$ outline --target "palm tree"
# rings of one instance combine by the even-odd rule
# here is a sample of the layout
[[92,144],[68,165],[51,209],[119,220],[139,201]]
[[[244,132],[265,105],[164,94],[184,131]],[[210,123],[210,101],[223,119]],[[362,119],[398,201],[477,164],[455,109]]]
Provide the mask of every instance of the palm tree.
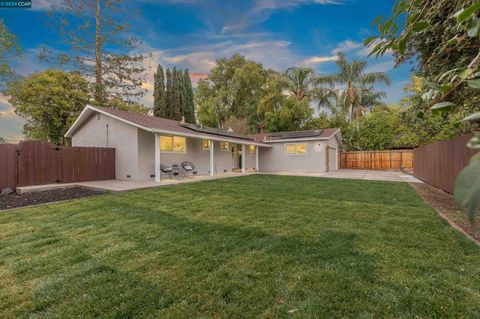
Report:
[[333,81],[328,77],[319,77],[312,68],[304,67],[291,67],[277,77],[281,87],[289,93],[289,95],[294,97],[301,101],[305,99],[312,101],[317,101],[319,105],[331,106],[331,101],[333,90]]
[[363,60],[353,60],[350,64],[343,53],[339,53],[339,57],[336,63],[339,69],[338,73],[328,77],[327,78],[334,83],[339,85],[346,86],[336,90],[338,99],[341,106],[348,114],[348,118],[349,122],[362,115],[368,107],[381,102],[381,98],[385,97],[385,92],[375,92],[374,85],[378,83],[384,83],[390,86],[391,80],[384,72],[379,72],[365,73],[367,62]]

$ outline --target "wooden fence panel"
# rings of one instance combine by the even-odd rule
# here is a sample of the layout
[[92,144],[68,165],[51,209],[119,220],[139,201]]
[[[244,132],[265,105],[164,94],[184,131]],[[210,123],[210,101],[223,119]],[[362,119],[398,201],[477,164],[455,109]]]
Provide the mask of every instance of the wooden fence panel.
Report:
[[7,187],[10,188],[15,189],[17,181],[17,146],[10,144],[0,144],[0,190]]
[[37,141],[29,141],[14,145],[0,145],[0,189],[4,187],[10,187],[59,183],[65,183],[100,180],[115,179],[115,148],[79,147],[59,147],[49,143]]
[[348,152],[340,152],[340,168],[345,169],[355,169],[378,170],[398,170],[402,168],[409,170],[413,168],[413,150],[387,150],[385,151],[370,151]]
[[436,142],[419,147],[414,150],[414,176],[423,181],[447,192],[453,193],[455,180],[460,171],[467,165],[469,161],[478,151],[468,148],[466,145],[472,135],[466,135],[444,141]]

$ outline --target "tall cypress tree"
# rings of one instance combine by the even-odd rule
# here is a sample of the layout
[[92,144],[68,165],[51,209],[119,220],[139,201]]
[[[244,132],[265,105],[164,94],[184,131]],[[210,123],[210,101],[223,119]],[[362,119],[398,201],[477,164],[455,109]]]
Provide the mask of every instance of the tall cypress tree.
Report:
[[175,66],[173,67],[172,76],[172,102],[171,107],[169,104],[169,107],[172,113],[172,119],[180,120],[182,116],[181,109],[182,108],[181,103],[181,80],[178,72]]
[[188,69],[187,68],[184,72],[183,77],[184,81],[185,99],[185,106],[184,108],[186,121],[190,123],[195,123],[195,108],[193,98],[193,91],[190,77]]
[[171,113],[173,102],[173,94],[172,77],[172,73],[169,68],[167,68],[166,73],[166,96],[165,101],[166,99],[166,104],[165,115],[164,113],[165,118],[173,119],[174,114]]
[[154,75],[154,90],[153,94],[154,98],[154,106],[153,110],[154,116],[159,117],[166,117],[167,107],[166,94],[165,90],[164,75],[163,67],[159,64],[157,68],[157,72]]

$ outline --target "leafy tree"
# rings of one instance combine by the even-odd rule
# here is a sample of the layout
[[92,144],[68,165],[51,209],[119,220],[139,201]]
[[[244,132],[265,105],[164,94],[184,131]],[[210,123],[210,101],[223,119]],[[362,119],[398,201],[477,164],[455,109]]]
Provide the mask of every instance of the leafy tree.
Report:
[[279,108],[265,113],[265,128],[268,132],[291,131],[301,130],[309,128],[308,125],[313,116],[313,110],[306,99],[300,100],[296,97],[290,96],[284,96]]
[[66,45],[70,47],[72,53],[58,53],[44,48],[39,57],[51,62],[72,67],[94,82],[94,99],[96,103],[108,106],[105,102],[112,96],[120,97],[129,100],[137,98],[143,95],[145,91],[141,86],[143,82],[142,74],[146,69],[143,63],[147,56],[142,54],[126,54],[121,52],[131,52],[137,48],[139,44],[136,38],[129,37],[130,26],[128,22],[130,10],[124,6],[122,0],[66,0],[58,2],[49,13],[52,28],[60,33]]
[[225,122],[231,115],[241,118],[247,118],[252,131],[256,131],[258,126],[256,119],[256,112],[260,99],[263,94],[263,89],[268,73],[261,64],[251,61],[240,55],[236,54],[231,57],[217,60],[217,64],[210,72],[207,78],[199,81],[196,91],[196,103],[198,106],[198,120],[203,124],[223,128]]
[[[476,0],[472,1],[437,1],[442,7],[435,6],[435,1],[398,0],[395,4],[390,17],[378,17],[374,22],[379,32],[379,36],[374,36],[365,40],[365,44],[373,47],[372,54],[381,55],[390,50],[394,52],[401,61],[407,58],[409,54],[418,57],[420,62],[420,69],[431,70],[426,76],[429,89],[422,96],[427,103],[425,111],[440,112],[447,112],[463,107],[460,103],[465,95],[461,90],[469,88],[467,93],[480,89],[480,47],[479,43],[480,35],[480,2]],[[480,209],[480,156],[474,156],[471,162],[457,177],[455,189],[455,199],[458,206],[462,208],[466,208],[472,221]],[[476,112],[466,117],[463,122],[479,122],[478,100],[474,100],[472,112]],[[480,148],[480,138],[477,134],[469,143],[469,147]],[[433,43],[427,40],[426,34],[430,28],[442,36],[438,37],[432,34]],[[444,61],[445,69],[437,73],[434,64]],[[472,94],[478,97],[478,90]],[[435,8],[435,13],[429,13]],[[448,12],[455,13],[448,16]],[[425,114],[421,110],[420,115]],[[433,60],[430,66],[429,61]]]
[[166,118],[167,106],[165,87],[164,71],[162,66],[159,64],[157,68],[157,72],[154,75],[154,90],[153,94],[154,98],[154,106],[153,108],[154,116]]
[[150,108],[147,107],[140,103],[132,101],[126,101],[122,99],[119,97],[113,97],[108,100],[108,104],[110,108],[126,111],[143,115],[148,115]]
[[9,101],[14,108],[16,114],[22,117],[26,120],[23,131],[27,138],[34,139],[43,139],[58,144],[62,144],[64,135],[75,119],[84,107],[89,101],[89,84],[79,73],[75,72],[70,73],[58,70],[49,70],[39,73],[34,73],[23,79],[10,82],[6,91],[6,95],[10,96]]
[[0,39],[2,39],[0,42],[0,84],[3,84],[3,81],[10,77],[14,74],[14,71],[9,64],[7,58],[13,55],[19,55],[21,51],[19,45],[18,45],[16,36],[9,31],[3,20],[0,17]]
[[180,120],[182,116],[182,72],[178,72],[174,65],[172,73],[172,104],[168,106],[171,112],[171,119]]
[[365,73],[367,62],[363,60],[355,60],[349,63],[343,53],[340,53],[336,63],[339,69],[337,73],[326,78],[337,84],[345,86],[338,90],[337,89],[338,104],[346,111],[348,120],[350,122],[363,115],[368,108],[378,103],[380,98],[384,96],[384,93],[374,91],[374,84],[379,83],[384,83],[389,85],[391,81],[385,73],[379,72]]

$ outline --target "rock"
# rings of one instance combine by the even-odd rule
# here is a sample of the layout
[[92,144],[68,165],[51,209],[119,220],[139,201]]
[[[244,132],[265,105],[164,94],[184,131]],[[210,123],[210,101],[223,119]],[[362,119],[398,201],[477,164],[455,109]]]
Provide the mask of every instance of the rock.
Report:
[[8,188],[3,188],[1,191],[1,195],[9,195],[13,193],[14,191],[10,188],[6,187]]

